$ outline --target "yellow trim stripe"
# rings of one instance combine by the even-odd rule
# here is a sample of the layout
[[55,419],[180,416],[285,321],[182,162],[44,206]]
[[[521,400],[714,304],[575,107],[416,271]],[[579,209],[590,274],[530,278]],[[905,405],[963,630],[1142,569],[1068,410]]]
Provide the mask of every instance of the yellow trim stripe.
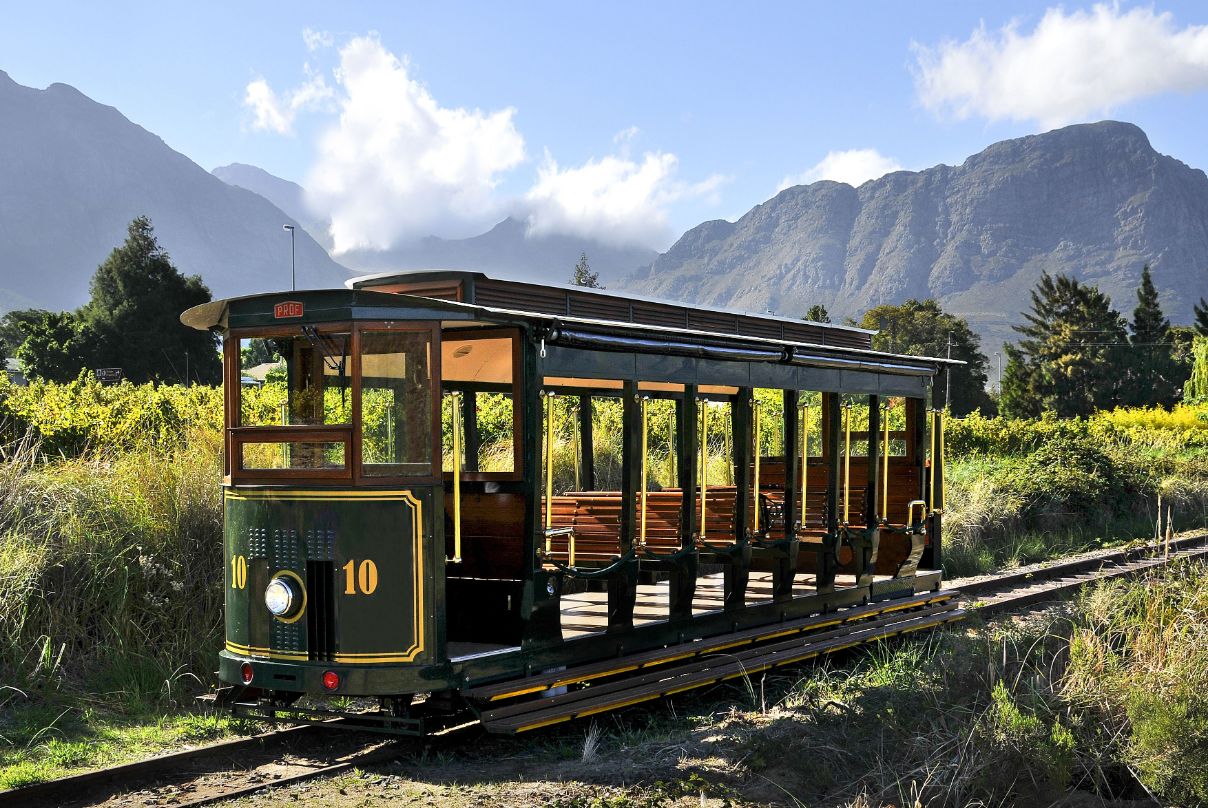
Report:
[[240,655],[252,657],[265,657],[271,659],[280,659],[294,661],[306,661],[309,656],[305,653],[294,653],[272,650],[267,648],[241,645],[227,641],[226,646],[227,650]]

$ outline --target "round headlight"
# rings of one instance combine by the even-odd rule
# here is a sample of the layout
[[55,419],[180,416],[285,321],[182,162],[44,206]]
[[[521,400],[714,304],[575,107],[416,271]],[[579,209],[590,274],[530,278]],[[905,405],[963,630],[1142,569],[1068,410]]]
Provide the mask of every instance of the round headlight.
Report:
[[300,599],[291,581],[283,577],[275,577],[267,585],[264,596],[265,605],[272,614],[277,617],[287,617],[296,610],[300,603]]

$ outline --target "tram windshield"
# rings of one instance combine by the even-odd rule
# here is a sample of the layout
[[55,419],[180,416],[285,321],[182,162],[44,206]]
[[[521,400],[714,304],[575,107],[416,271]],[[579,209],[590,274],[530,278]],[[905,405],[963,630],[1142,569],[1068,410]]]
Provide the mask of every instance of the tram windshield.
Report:
[[322,333],[313,328],[304,327],[298,335],[240,339],[239,351],[244,382],[261,387],[258,395],[241,396],[240,426],[283,426],[351,424],[351,384],[352,368],[349,355],[351,344],[349,333]]
[[432,332],[429,328],[405,329],[367,323],[354,329],[306,326],[238,338],[239,386],[234,435],[235,471],[257,477],[288,473],[348,479],[356,468],[358,477],[425,477],[433,474],[434,426]]

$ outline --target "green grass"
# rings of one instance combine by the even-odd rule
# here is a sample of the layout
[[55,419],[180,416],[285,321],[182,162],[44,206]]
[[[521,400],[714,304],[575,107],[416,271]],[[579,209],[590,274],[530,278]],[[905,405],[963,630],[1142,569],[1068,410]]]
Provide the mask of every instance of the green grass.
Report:
[[249,731],[249,724],[216,716],[146,709],[119,711],[100,706],[85,706],[77,698],[47,701],[13,698],[0,709],[0,790],[59,778],[82,771],[140,759],[165,751],[200,744]]

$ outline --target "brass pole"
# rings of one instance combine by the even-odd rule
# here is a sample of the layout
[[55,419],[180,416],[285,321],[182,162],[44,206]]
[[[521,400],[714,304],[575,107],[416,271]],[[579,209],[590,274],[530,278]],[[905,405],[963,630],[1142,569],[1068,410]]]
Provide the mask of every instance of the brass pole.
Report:
[[647,495],[648,489],[647,472],[648,438],[648,397],[641,397],[641,403],[642,430],[640,471],[641,479],[640,492],[641,506],[640,519],[639,546],[643,548],[646,544],[647,526]]
[[707,528],[707,516],[706,505],[708,482],[708,420],[709,402],[702,398],[701,417],[701,477],[700,502],[700,537],[702,541],[706,538]]
[[754,430],[754,468],[752,489],[753,493],[753,521],[754,533],[758,534],[759,528],[760,459],[761,425],[761,402],[757,399],[752,399]]
[[882,481],[881,521],[887,523],[888,505],[889,454],[890,448],[889,401],[887,400],[882,406],[883,411],[884,429]]
[[844,430],[845,434],[844,457],[843,508],[843,522],[845,526],[849,523],[850,509],[850,467],[851,445],[851,424],[852,404],[849,400],[844,406]]
[[461,391],[455,391],[451,393],[452,399],[452,422],[453,454],[452,461],[453,477],[452,484],[453,506],[454,551],[453,563],[461,563],[461,476],[462,472],[461,445],[461,433],[462,429],[461,412]]
[[803,435],[801,458],[802,462],[801,479],[801,499],[800,522],[802,527],[806,527],[808,480],[808,450],[810,405],[802,403],[802,437]]
[[546,400],[545,461],[546,490],[545,495],[545,517],[544,522],[546,533],[546,554],[550,553],[552,549],[552,542],[549,532],[552,527],[553,466],[553,400],[555,395],[552,391],[542,392]]

